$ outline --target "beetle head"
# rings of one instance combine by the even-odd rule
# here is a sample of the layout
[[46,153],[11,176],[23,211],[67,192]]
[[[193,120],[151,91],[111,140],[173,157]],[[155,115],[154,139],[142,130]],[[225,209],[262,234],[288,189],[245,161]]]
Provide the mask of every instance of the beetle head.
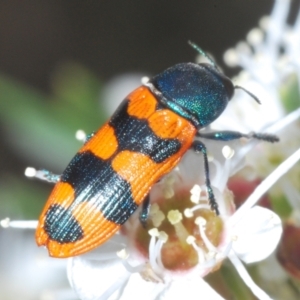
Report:
[[216,119],[223,112],[227,105],[228,101],[232,98],[234,91],[234,87],[232,81],[227,77],[218,71],[215,67],[210,64],[203,63],[199,64],[191,63],[182,63],[176,65],[153,77],[150,82],[154,87],[154,91],[162,103],[174,112],[187,119],[191,122],[199,129],[208,125]]

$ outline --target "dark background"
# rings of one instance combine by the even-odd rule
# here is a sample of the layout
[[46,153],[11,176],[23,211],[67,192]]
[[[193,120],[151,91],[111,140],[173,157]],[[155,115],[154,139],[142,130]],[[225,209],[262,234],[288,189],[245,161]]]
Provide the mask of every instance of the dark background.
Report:
[[[193,61],[196,55],[195,51],[187,44],[187,40],[192,40],[211,53],[227,75],[231,76],[237,73],[238,69],[229,69],[224,65],[222,56],[225,50],[235,46],[237,42],[244,40],[249,30],[257,26],[261,17],[272,12],[273,0],[192,0],[179,1],[163,0],[158,1],[140,0],[102,0],[92,1],[40,0],[30,1],[10,0],[0,2],[0,72],[12,77],[47,94],[51,94],[50,78],[56,66],[67,60],[78,62],[94,72],[104,83],[118,74],[132,72],[139,72],[147,74],[155,74],[178,62]],[[28,162],[19,156],[9,143],[1,128],[3,124],[0,119],[0,173],[15,173],[21,176]],[[293,1],[293,6],[298,7],[300,1]]]
[[213,53],[218,63],[222,65],[222,54],[227,48],[231,47],[244,38],[249,29],[255,27],[262,16],[270,13],[274,1],[266,0],[200,0],[174,1],[125,0],[127,1],[105,0],[90,1],[42,0],[30,1],[11,0],[0,2],[0,70],[38,88],[48,90],[49,75],[57,63],[66,59],[71,59],[82,63],[93,70],[103,79],[107,79],[119,73],[133,71],[140,71],[154,74],[175,63],[182,61],[190,61],[194,59],[195,53],[187,44],[187,40],[191,39],[205,49]]

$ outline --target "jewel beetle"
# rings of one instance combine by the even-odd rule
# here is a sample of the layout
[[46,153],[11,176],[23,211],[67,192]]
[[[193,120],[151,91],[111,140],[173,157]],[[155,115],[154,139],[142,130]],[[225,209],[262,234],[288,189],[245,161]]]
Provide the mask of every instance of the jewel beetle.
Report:
[[[153,185],[176,166],[187,150],[192,149],[203,154],[208,197],[212,210],[219,214],[218,207],[210,184],[207,151],[204,143],[194,137],[225,141],[237,139],[244,137],[274,142],[279,140],[275,135],[254,133],[246,134],[234,131],[224,131],[204,133],[198,131],[207,126],[220,116],[233,96],[235,88],[242,88],[233,85],[232,81],[218,70],[214,63],[197,45],[190,43],[196,50],[209,59],[211,63],[180,63],[151,78],[148,83],[136,89],[125,98],[111,118],[94,134],[89,138],[71,161],[60,177],[44,171],[45,178],[56,183],[41,214],[36,232],[36,241],[39,246],[45,245],[52,257],[68,257],[78,255],[93,249],[108,240],[142,203],[140,218],[145,225],[149,208],[149,193]],[[256,101],[255,96],[248,92]]]

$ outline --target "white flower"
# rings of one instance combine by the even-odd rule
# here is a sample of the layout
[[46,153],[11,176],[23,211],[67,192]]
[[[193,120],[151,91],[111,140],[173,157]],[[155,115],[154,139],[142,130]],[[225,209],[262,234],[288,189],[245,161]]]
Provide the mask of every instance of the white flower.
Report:
[[[147,231],[140,225],[137,214],[133,215],[120,232],[99,248],[87,254],[69,259],[67,271],[70,284],[81,299],[170,299],[186,297],[190,299],[223,299],[203,278],[208,274],[217,270],[225,259],[229,258],[241,277],[258,299],[272,299],[255,284],[247,272],[242,262],[249,263],[261,261],[270,255],[276,247],[282,232],[281,219],[273,212],[255,205],[262,195],[295,164],[300,158],[300,149],[286,149],[287,146],[270,146],[270,157],[275,153],[280,156],[281,164],[267,177],[276,164],[263,166],[262,178],[266,177],[240,208],[235,210],[232,194],[226,187],[228,178],[244,166],[245,155],[255,146],[256,142],[235,141],[228,143],[205,141],[209,154],[210,177],[213,190],[220,209],[220,216],[216,216],[210,209],[207,197],[203,167],[203,156],[189,151],[177,168],[152,188],[151,195],[151,207]],[[300,110],[294,112],[285,117],[285,111],[280,98],[279,89],[284,79],[294,72],[299,76],[300,15],[293,28],[288,28],[285,22],[290,2],[286,0],[277,0],[270,18],[265,18],[260,22],[261,29],[253,29],[248,36],[248,43],[239,44],[236,49],[228,51],[225,56],[228,63],[241,66],[245,69],[236,80],[238,84],[246,88],[258,97],[264,104],[260,107],[245,93],[239,90],[221,119],[214,123],[213,128],[244,131],[268,129],[269,132],[279,132],[291,125],[294,132],[299,132],[295,120],[299,118]],[[265,148],[261,147],[255,149],[257,161],[266,157]],[[21,226],[19,224],[2,220],[1,226]],[[287,186],[286,190],[290,190],[290,180],[282,179]],[[294,194],[289,196],[292,202],[298,195],[292,187]],[[292,139],[286,134],[287,140]],[[282,55],[280,47],[284,50]]]
[[[91,259],[87,256],[72,258],[68,269],[69,279],[75,289],[83,299],[131,299],[134,294],[136,298],[151,299],[158,297],[162,299],[172,299],[172,295],[189,297],[191,299],[198,299],[200,293],[204,299],[219,299],[214,290],[201,278],[218,267],[227,256],[232,262],[241,276],[259,299],[270,299],[267,295],[253,283],[239,259],[247,263],[260,261],[269,256],[276,247],[282,231],[281,222],[277,215],[269,210],[253,206],[263,193],[270,188],[270,182],[274,183],[286,171],[282,170],[289,162],[284,163],[258,187],[241,208],[235,212],[231,196],[226,187],[227,179],[242,167],[244,155],[253,148],[255,141],[242,148],[239,142],[230,143],[224,151],[229,158],[234,153],[230,159],[225,159],[221,152],[221,143],[209,142],[206,146],[210,152],[210,165],[212,185],[220,207],[222,230],[222,237],[215,246],[204,229],[210,225],[205,218],[194,218],[199,228],[193,227],[192,234],[186,227],[184,221],[192,211],[203,212],[208,206],[207,202],[202,203],[204,186],[202,158],[192,153],[187,154],[178,168],[152,189],[152,210],[149,217],[153,219],[153,228],[150,232],[149,251],[142,248],[138,231],[140,227],[137,218],[133,217],[124,227],[122,238],[126,237],[124,249],[120,258],[111,258],[113,251],[107,251],[96,258]],[[235,63],[245,68],[240,76],[236,78],[237,84],[246,88],[258,97],[264,105],[260,106],[250,99],[248,94],[238,91],[224,114],[211,128],[247,131],[253,130],[260,131],[268,127],[268,132],[277,132],[288,125],[295,126],[295,121],[299,116],[299,111],[293,113],[273,126],[268,126],[283,118],[285,111],[281,101],[279,90],[284,79],[293,72],[298,72],[296,63],[292,66],[291,61],[286,60],[287,55],[295,56],[297,52],[290,50],[299,48],[300,42],[296,45],[295,39],[286,39],[286,32],[291,33],[285,22],[289,7],[289,1],[277,0],[270,18],[263,18],[260,24],[263,29],[253,29],[248,36],[248,44],[239,44],[235,51],[231,50],[226,54],[226,60],[235,59]],[[168,217],[168,213],[160,208],[162,202],[156,200],[163,197],[164,201],[178,195],[182,191],[190,191],[190,209],[179,212],[168,207],[175,219],[174,230],[180,239],[185,238],[196,250],[198,260],[196,264],[184,270],[177,265],[172,271],[165,266],[163,248],[168,242],[169,233],[160,229],[160,224]],[[299,149],[290,159],[293,165],[299,157]],[[261,160],[266,159],[262,147],[257,152]],[[116,246],[117,241],[113,238],[105,247]],[[293,152],[281,151],[282,160]],[[105,284],[97,284],[96,278],[105,278]],[[264,177],[272,170],[269,165],[263,173]],[[300,21],[297,21],[292,32],[297,32]],[[202,246],[195,237],[195,233],[202,238]],[[270,145],[270,151],[283,147]],[[109,272],[108,260],[113,266],[113,271]],[[281,46],[284,50],[284,56],[280,51]],[[88,275],[93,271],[93,277]]]
[[[51,258],[45,250],[36,246],[33,239],[33,230],[37,225],[37,221],[10,221],[8,218],[0,221],[1,269],[1,299],[23,299],[21,300],[43,299],[67,300],[76,299],[76,293],[68,288],[68,282],[65,275],[66,264],[66,260],[59,260]],[[9,228],[4,230],[3,228]]]
[[[128,234],[117,235],[102,246],[90,253],[69,259],[68,268],[68,277],[71,285],[81,299],[152,299],[158,297],[162,299],[173,299],[174,295],[184,295],[192,299],[198,299],[199,293],[206,299],[223,299],[201,278],[208,273],[215,270],[226,257],[230,259],[245,282],[259,299],[270,299],[251,279],[238,257],[247,262],[260,261],[269,255],[277,245],[281,232],[281,223],[277,215],[267,209],[256,207],[251,208],[260,197],[275,181],[292,167],[300,158],[300,149],[277,168],[256,190],[239,210],[235,212],[231,204],[232,199],[226,188],[219,190],[217,177],[218,167],[212,173],[212,183],[218,202],[223,201],[229,205],[224,205],[220,210],[224,215],[220,221],[223,222],[222,237],[217,245],[213,245],[209,232],[205,231],[205,226],[209,224],[204,218],[195,218],[198,231],[189,232],[187,240],[196,249],[198,260],[195,266],[184,270],[167,270],[162,263],[162,247],[166,240],[166,234],[152,228],[149,246],[149,259],[140,252],[141,248],[137,247],[134,238],[139,239],[134,233]],[[201,204],[202,196],[197,201],[195,195],[199,194],[201,186],[194,185],[190,192],[189,199],[194,215],[198,211],[209,217],[215,214],[206,209],[208,203]],[[10,221],[6,219],[1,221],[1,227],[31,228],[36,226],[35,222],[24,222]],[[167,186],[170,190],[172,183],[171,177],[180,175],[180,169],[184,169],[184,162],[161,185],[161,189]],[[132,219],[127,226],[134,231],[134,227],[139,225],[137,220]],[[193,236],[198,234],[202,237],[202,244]],[[180,234],[180,230],[184,230],[185,226],[183,222],[176,234]],[[194,166],[201,165],[197,157]],[[191,216],[191,212],[185,212],[186,218]],[[173,188],[178,189],[179,185],[175,184]],[[192,158],[186,158],[187,162]],[[234,156],[230,160],[234,161]],[[211,164],[215,164],[212,159]],[[187,184],[191,183],[188,179]]]
[[[201,278],[218,268],[226,256],[231,260],[245,281],[256,295],[261,299],[268,299],[267,295],[254,284],[240,261],[238,256],[246,262],[252,262],[261,260],[268,256],[277,245],[281,232],[281,223],[278,217],[269,210],[257,207],[251,208],[264,192],[269,189],[270,184],[259,189],[245,205],[235,213],[231,194],[226,187],[227,180],[241,160],[240,155],[231,155],[239,152],[242,142],[235,143],[235,145],[213,142],[208,142],[212,186],[220,208],[221,217],[217,217],[209,208],[205,189],[203,173],[199,171],[203,168],[203,157],[190,151],[177,168],[160,183],[155,186],[152,197],[153,204],[150,219],[154,220],[150,234],[148,245],[148,254],[143,251],[141,237],[148,232],[138,233],[142,229],[136,216],[127,223],[122,231],[105,244],[91,253],[70,259],[68,265],[68,277],[72,287],[81,299],[132,299],[132,295],[146,299],[152,299],[158,296],[162,299],[172,299],[174,294],[183,293],[192,299],[196,299],[200,290],[202,296],[206,299],[223,299]],[[166,238],[171,234],[172,239],[177,236],[179,241],[172,244],[167,253],[172,256],[175,262],[182,257],[180,253],[172,253],[172,248],[181,243],[189,243],[195,251],[181,252],[187,256],[186,265],[182,266],[181,261],[174,268],[165,268],[163,246],[168,243]],[[2,227],[35,227],[37,223],[11,222],[4,219],[1,223]],[[167,217],[173,224],[164,233],[160,230],[161,222]],[[273,182],[285,172],[280,169],[265,182]],[[179,210],[171,216],[167,214],[174,206]],[[298,152],[292,163],[300,157]],[[180,211],[177,204],[184,204]],[[162,208],[166,201],[170,201],[166,207]],[[171,233],[174,225],[175,233]]]
[[[243,86],[257,96],[262,102],[261,107],[253,101],[249,101],[247,94],[240,92],[236,93],[237,99],[233,99],[229,106],[232,106],[213,124],[219,128],[231,126],[232,129],[244,131],[254,130],[263,132],[267,127],[269,132],[278,132],[281,141],[274,147],[263,142],[260,146],[265,155],[263,157],[258,151],[251,151],[247,157],[247,165],[252,166],[256,177],[264,178],[282,161],[299,147],[300,141],[300,123],[291,121],[298,119],[300,112],[300,99],[294,99],[292,95],[288,95],[283,85],[288,84],[291,91],[289,83],[295,76],[300,88],[300,60],[299,56],[300,46],[300,12],[292,26],[288,25],[286,21],[290,6],[290,0],[276,0],[272,13],[269,17],[263,17],[260,22],[260,28],[253,28],[247,36],[247,42],[239,43],[235,49],[229,49],[224,56],[225,62],[230,66],[239,66],[244,69],[234,80],[236,84]],[[289,175],[279,180],[278,185],[271,190],[272,199],[286,198],[293,209],[300,210],[300,184],[299,179],[300,169],[299,164]],[[281,122],[273,123],[284,116],[291,107],[299,108],[290,115],[289,126],[282,126]],[[250,172],[247,176],[254,176]],[[285,128],[281,131],[277,128]]]
[[[249,101],[249,96],[241,91],[237,91],[236,95],[239,99],[233,98],[230,105],[234,107],[224,113],[215,124],[215,127],[219,125],[250,130],[260,131],[281,118],[285,115],[280,94],[280,89],[285,79],[297,70],[298,74],[300,70],[298,66],[292,64],[296,55],[299,63],[299,55],[297,50],[300,46],[299,30],[300,14],[294,28],[289,28],[286,21],[290,5],[290,0],[277,0],[270,16],[263,17],[260,22],[260,27],[252,29],[247,36],[247,42],[241,42],[234,48],[227,50],[224,55],[225,62],[230,66],[239,66],[243,69],[239,75],[233,79],[234,83],[247,89],[261,100],[262,106],[257,105],[254,101]],[[291,40],[290,36],[298,36]],[[236,121],[232,123],[232,118]]]
[[[216,217],[209,209],[206,195],[200,192],[205,189],[202,178],[196,177],[199,184],[193,186],[187,194],[187,189],[194,180],[195,176],[183,176],[187,170],[191,169],[191,174],[202,165],[201,158],[190,152],[179,167],[154,188],[152,200],[154,209],[150,213],[150,219],[158,217],[156,224],[149,232],[148,254],[143,246],[146,233],[141,234],[142,229],[136,215],[126,224],[121,235],[114,237],[102,247],[87,255],[71,258],[68,267],[68,276],[72,286],[82,299],[132,299],[134,294],[134,299],[154,299],[158,297],[162,299],[171,299],[175,294],[179,295],[178,286],[184,286],[182,294],[191,299],[198,299],[200,293],[204,299],[222,299],[202,278],[207,274],[217,269],[226,257],[230,259],[245,282],[260,299],[270,299],[250,278],[240,259],[247,263],[260,261],[270,255],[277,245],[282,231],[281,222],[278,216],[266,208],[255,207],[251,208],[260,197],[284,172],[282,168],[287,165],[290,169],[289,161],[267,178],[245,204],[235,214],[232,202],[232,196],[223,183],[224,179],[231,174],[230,161],[234,161],[235,157],[228,160],[222,159],[216,162],[215,158],[219,156],[220,149],[215,147],[208,143],[208,147],[211,151],[212,185],[219,204],[222,217]],[[189,251],[185,252],[184,264],[182,264],[183,257],[178,249],[178,244],[182,243],[182,239],[191,244],[196,251],[197,257],[196,263]],[[169,205],[178,206],[178,193],[181,199],[189,209],[183,206],[181,211],[173,212],[173,217],[168,216],[171,209]],[[161,227],[165,229],[169,227],[169,231],[159,230],[166,217],[173,223],[174,231],[172,226]],[[196,225],[187,225],[192,214],[199,216],[194,219]],[[300,150],[290,160],[293,165],[300,157]],[[161,208],[167,200],[171,201],[165,208]],[[171,235],[172,241],[168,248],[168,239]],[[221,237],[215,246],[216,236],[220,237],[221,233]],[[180,242],[173,242],[176,236]],[[164,244],[168,250],[164,253]],[[166,268],[166,264],[170,264],[170,269]],[[163,196],[163,201],[156,199]],[[193,163],[192,170],[188,164]],[[215,224],[221,224],[220,228]],[[215,229],[214,233],[210,232]]]

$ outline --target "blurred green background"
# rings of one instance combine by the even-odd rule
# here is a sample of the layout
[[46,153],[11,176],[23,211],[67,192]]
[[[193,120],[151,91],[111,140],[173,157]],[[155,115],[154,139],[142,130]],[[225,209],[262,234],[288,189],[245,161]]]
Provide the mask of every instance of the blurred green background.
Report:
[[[196,55],[194,50],[186,44],[188,40],[192,40],[211,53],[228,75],[235,75],[238,70],[226,69],[221,58],[224,51],[244,39],[248,31],[257,25],[262,16],[270,13],[274,1],[232,0],[142,1],[138,0],[116,1],[71,1],[47,0],[23,1],[11,0],[0,2],[0,182],[0,219],[7,217],[14,219],[37,219],[44,203],[51,188],[49,184],[25,178],[23,174],[26,167],[46,168],[58,174],[62,171],[80,146],[80,142],[76,141],[74,136],[77,129],[83,129],[88,133],[98,128],[109,115],[109,103],[104,105],[105,95],[118,87],[108,84],[117,76],[124,74],[153,75],[178,62],[193,61]],[[56,271],[51,272],[37,263],[36,257],[42,257],[43,266],[47,265],[46,251],[35,246],[33,231],[0,230],[0,299],[47,299],[40,295],[47,295],[47,289],[54,291],[68,286],[64,275],[58,276]],[[119,89],[120,100],[126,96],[127,90]]]

